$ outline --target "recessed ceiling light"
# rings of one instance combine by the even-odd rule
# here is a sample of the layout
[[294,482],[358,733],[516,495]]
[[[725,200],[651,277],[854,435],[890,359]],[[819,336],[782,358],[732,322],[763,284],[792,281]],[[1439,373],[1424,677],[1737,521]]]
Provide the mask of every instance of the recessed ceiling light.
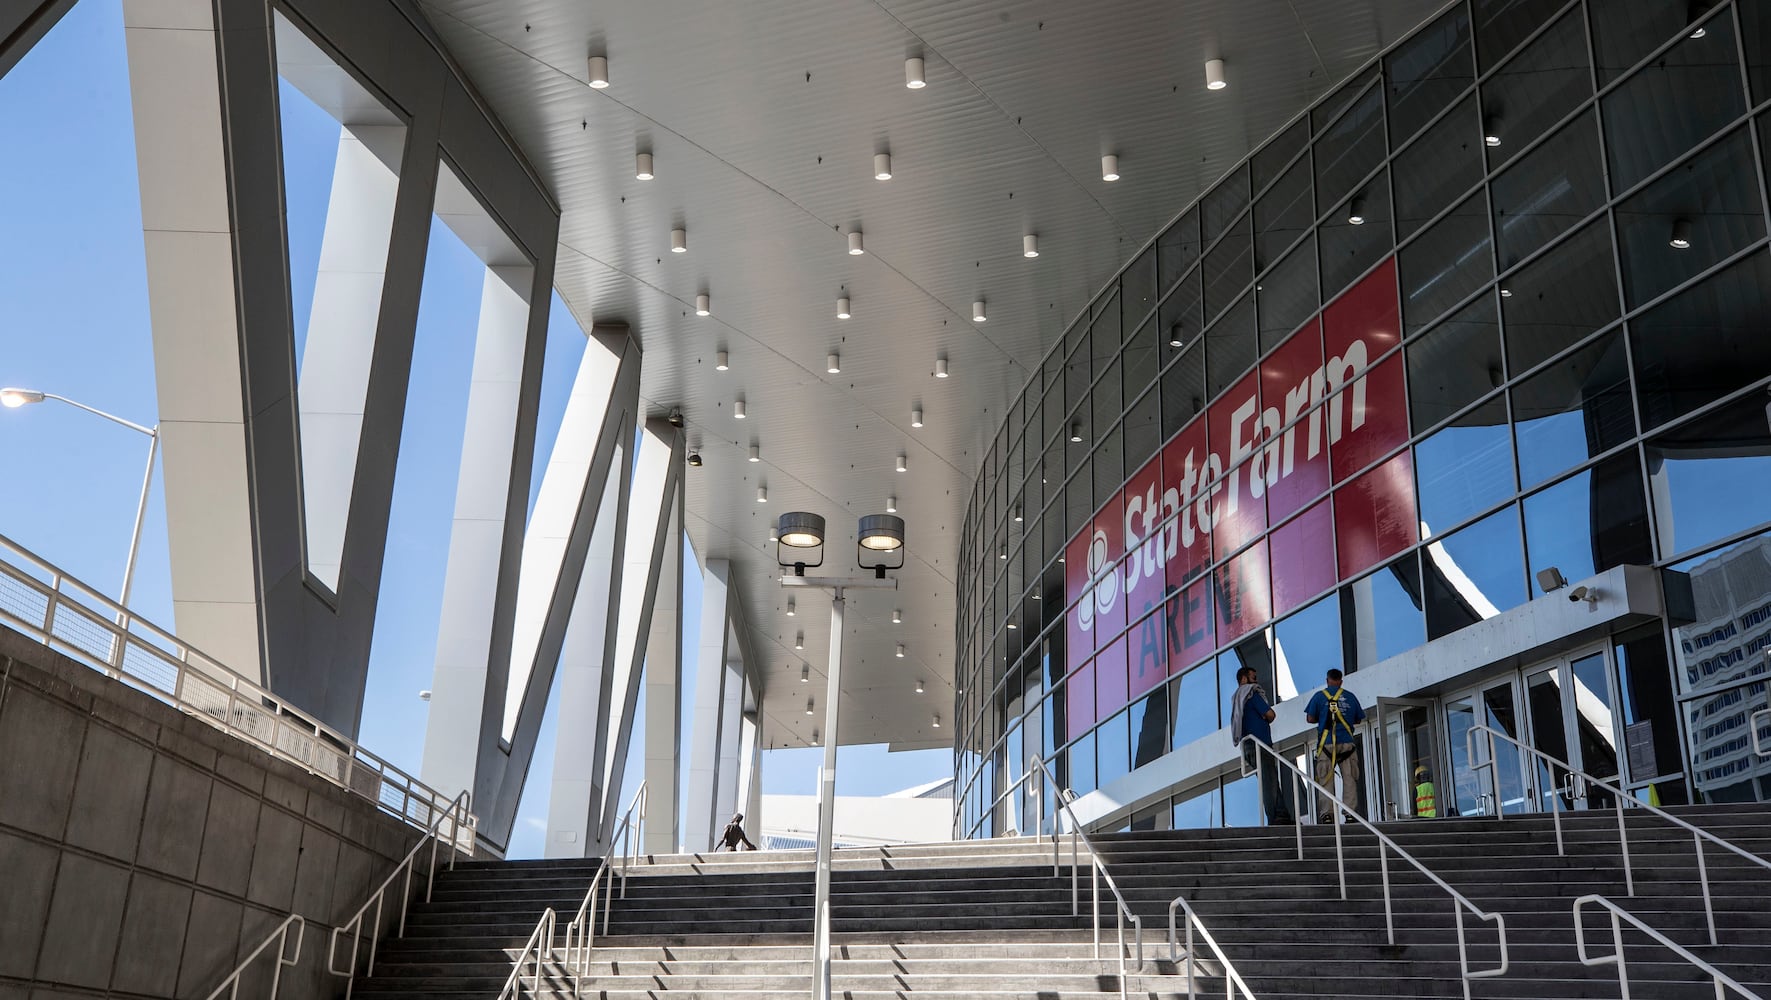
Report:
[[922,57],[911,57],[906,59],[905,68],[906,87],[913,90],[921,89],[927,85],[924,75],[924,61]]
[[1681,218],[1674,221],[1669,242],[1671,247],[1682,250],[1691,248],[1691,224],[1689,220]]
[[745,400],[741,397],[734,400],[733,409],[733,419],[747,419]]
[[949,378],[949,372],[948,359],[944,357],[938,357],[936,363],[934,377],[944,379]]
[[851,318],[851,299],[847,296],[840,296],[837,301],[837,305],[836,318],[845,320]]
[[671,230],[671,251],[674,253],[682,253],[686,252],[686,230],[679,228]]
[[849,255],[862,255],[865,251],[863,245],[863,235],[861,231],[853,231],[847,236],[848,250]]
[[603,89],[609,87],[608,64],[606,56],[600,55],[593,55],[588,58],[588,80],[589,86],[595,89]]
[[907,472],[907,456],[901,453],[897,458],[896,467],[896,471],[900,473]]
[[985,308],[986,303],[982,300],[977,300],[972,303],[972,321],[975,323],[985,323],[987,318]]
[[716,352],[716,359],[715,370],[723,372],[729,370],[728,351],[721,350]]
[[886,513],[897,513],[897,501],[895,496],[888,496],[886,507]]
[[760,444],[752,444],[749,446],[748,461],[752,463],[760,463]]
[[896,644],[895,653],[896,658],[905,658],[905,647],[903,643]]
[[710,295],[707,293],[699,293],[696,299],[696,316],[705,317],[710,315]]
[[1026,234],[1023,240],[1023,256],[1027,258],[1035,258],[1039,256],[1036,234]]
[[1208,90],[1224,90],[1227,85],[1224,72],[1224,59],[1209,59],[1205,64],[1206,84]]
[[1108,154],[1103,156],[1101,161],[1103,181],[1110,182],[1117,181],[1120,177],[1117,155]]
[[1355,196],[1349,203],[1347,222],[1352,225],[1363,225],[1366,220],[1364,213],[1364,196]]
[[652,180],[655,176],[654,171],[653,154],[649,152],[638,152],[636,156],[636,171],[635,176],[637,180],[646,181]]
[[911,415],[911,426],[914,428],[922,428],[924,425],[923,416],[923,412],[920,407],[912,408]]
[[766,486],[758,486],[756,494],[756,502],[762,504],[768,502]]
[[874,175],[876,180],[882,181],[891,179],[892,174],[890,153],[885,152],[875,154],[874,161]]

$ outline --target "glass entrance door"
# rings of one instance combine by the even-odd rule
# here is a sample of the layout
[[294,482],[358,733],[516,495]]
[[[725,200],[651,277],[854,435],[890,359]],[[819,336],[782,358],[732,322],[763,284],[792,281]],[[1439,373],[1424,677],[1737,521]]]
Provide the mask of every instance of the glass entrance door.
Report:
[[[1613,709],[1615,702],[1610,664],[1604,647],[1581,652],[1525,672],[1532,746],[1539,751],[1598,778],[1616,780],[1619,775],[1619,732]],[[1614,803],[1612,793],[1602,788],[1568,783],[1564,772],[1558,769],[1553,781],[1548,764],[1533,757],[1531,786],[1536,809],[1550,810],[1557,796],[1563,809],[1608,808]]]
[[1497,809],[1509,814],[1530,810],[1534,805],[1526,792],[1520,752],[1510,745],[1497,740],[1495,766],[1501,801],[1494,802],[1493,786],[1487,772],[1479,773],[1475,769],[1487,762],[1487,740],[1476,738],[1472,759],[1469,734],[1478,722],[1515,739],[1522,739],[1514,674],[1445,700],[1446,734],[1451,765],[1448,786],[1438,793],[1446,799],[1446,809],[1454,808],[1460,816],[1494,815]]
[[1437,717],[1436,702],[1430,700],[1380,698],[1377,702],[1376,721],[1379,735],[1377,767],[1372,768],[1374,786],[1372,802],[1377,803],[1379,815],[1385,819],[1430,818],[1445,815],[1445,809],[1438,801],[1439,756],[1434,722]]

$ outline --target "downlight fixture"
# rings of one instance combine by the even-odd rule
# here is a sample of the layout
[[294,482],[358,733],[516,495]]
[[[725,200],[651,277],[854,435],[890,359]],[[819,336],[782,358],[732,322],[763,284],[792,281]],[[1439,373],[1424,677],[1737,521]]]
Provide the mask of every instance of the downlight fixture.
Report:
[[1025,234],[1023,240],[1023,256],[1026,258],[1035,258],[1039,256],[1037,234]]
[[1173,348],[1180,348],[1184,346],[1184,342],[1181,321],[1177,320],[1171,327],[1168,342],[1169,346]]
[[752,463],[758,463],[761,461],[760,456],[760,444],[752,444],[749,446],[748,461]]
[[856,230],[847,235],[848,255],[861,255],[865,253],[863,242],[863,232]]
[[1102,169],[1102,179],[1106,182],[1114,182],[1120,179],[1117,155],[1113,154],[1102,155],[1101,165]]
[[906,59],[905,66],[905,84],[908,89],[917,90],[924,88],[926,84],[924,73],[924,59],[920,57],[911,57]]
[[881,152],[874,155],[874,176],[876,180],[883,181],[891,179],[892,175],[890,152]]
[[800,683],[809,683],[810,679],[809,672],[809,664],[802,664],[802,670],[800,676]]
[[1356,196],[1349,201],[1347,221],[1350,225],[1358,226],[1365,224],[1366,218],[1364,213],[1365,201],[1364,196]]
[[985,307],[986,303],[982,300],[977,300],[972,303],[972,321],[975,323],[984,323],[987,319]]
[[760,504],[764,504],[768,502],[767,490],[766,486],[758,486],[756,493],[756,502]]
[[851,318],[852,314],[850,297],[845,295],[839,297],[837,301],[836,318],[844,320]]
[[896,465],[896,471],[900,473],[907,473],[907,455],[901,454],[897,456]]
[[920,407],[914,407],[911,412],[911,426],[914,428],[920,428],[924,427],[923,411]]
[[706,317],[710,315],[710,295],[706,293],[697,294],[695,311],[697,316],[702,317]]
[[1669,244],[1673,248],[1682,250],[1691,248],[1691,224],[1689,220],[1684,218],[1674,220]]
[[1499,129],[1499,115],[1491,114],[1484,118],[1483,124],[1485,145],[1492,147],[1499,147],[1502,141]]
[[785,614],[789,617],[796,617],[796,598],[791,595],[787,598]]
[[888,496],[886,504],[886,511],[889,513],[897,513],[897,500],[895,496]]
[[898,643],[895,647],[895,654],[896,658],[904,658],[906,654],[905,651],[905,647],[903,643]]
[[814,714],[814,701],[812,698],[808,698],[805,709],[805,713],[808,717]]
[[635,176],[636,180],[645,181],[653,180],[655,176],[654,169],[653,154],[649,152],[638,152],[636,156],[636,165]]
[[715,370],[722,372],[729,370],[729,356],[727,351],[721,350],[716,352],[716,359]]
[[893,624],[902,624],[902,614],[901,609],[894,609],[891,620]]
[[1070,442],[1075,443],[1079,443],[1084,440],[1081,423],[1078,421],[1073,421],[1070,427]]
[[1227,85],[1224,60],[1220,58],[1216,58],[1205,61],[1206,89],[1215,91],[1225,89]]
[[733,418],[742,420],[747,418],[747,413],[744,397],[739,397],[734,400],[733,407]]
[[841,370],[840,357],[838,353],[833,352],[827,355],[827,365],[826,370],[828,374],[840,374]]
[[606,89],[609,85],[608,61],[605,55],[593,55],[588,58],[588,85],[594,89]]
[[804,634],[803,630],[796,633],[794,648],[797,650],[804,650]]
[[674,253],[683,253],[687,251],[686,240],[686,230],[681,228],[676,228],[671,231],[671,251]]
[[949,377],[949,363],[947,357],[937,357],[934,377],[941,379],[945,379]]
[[936,714],[932,716],[932,728],[937,729],[941,728],[940,716]]
[[925,686],[922,679],[918,678],[915,683],[915,693],[920,694],[925,693]]

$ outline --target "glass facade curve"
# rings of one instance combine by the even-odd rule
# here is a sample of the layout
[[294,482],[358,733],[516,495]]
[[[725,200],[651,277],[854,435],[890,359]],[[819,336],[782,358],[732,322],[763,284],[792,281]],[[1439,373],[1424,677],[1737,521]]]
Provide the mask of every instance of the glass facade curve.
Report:
[[[1554,565],[1571,581],[1624,564],[1655,565],[1698,606],[1651,639],[1620,637],[1608,655],[1624,714],[1662,720],[1636,777],[1676,775],[1681,788],[1738,782],[1741,769],[1713,762],[1745,737],[1708,720],[1705,708],[1764,698],[1764,644],[1740,653],[1739,670],[1700,671],[1701,639],[1759,613],[1771,592],[1723,571],[1763,563],[1755,538],[1771,515],[1752,486],[1771,476],[1771,252],[1767,246],[1767,151],[1771,144],[1771,15],[1761,3],[1606,0],[1527,4],[1460,2],[1389,49],[1242,161],[1135,256],[1044,358],[991,445],[967,509],[959,595],[955,834],[995,836],[1029,827],[1022,775],[1032,754],[1047,758],[1060,782],[1084,795],[1224,727],[1238,665],[1256,664],[1279,699],[1309,692],[1329,666],[1353,672],[1541,597],[1536,572]],[[1249,782],[1213,781],[1144,805],[1165,826],[1259,822]],[[1631,693],[1665,688],[1666,712],[1632,704]]]

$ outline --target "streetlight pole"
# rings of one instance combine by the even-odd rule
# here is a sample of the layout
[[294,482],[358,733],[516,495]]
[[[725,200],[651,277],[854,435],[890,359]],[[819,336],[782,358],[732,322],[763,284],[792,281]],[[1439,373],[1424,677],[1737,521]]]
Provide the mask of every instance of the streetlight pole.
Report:
[[0,406],[12,409],[49,400],[59,401],[147,436],[150,443],[147,461],[132,529],[118,604],[127,609],[132,586],[134,571],[150,493],[153,470],[157,458],[158,426],[151,428],[61,395],[29,389],[5,388],[0,390]]

